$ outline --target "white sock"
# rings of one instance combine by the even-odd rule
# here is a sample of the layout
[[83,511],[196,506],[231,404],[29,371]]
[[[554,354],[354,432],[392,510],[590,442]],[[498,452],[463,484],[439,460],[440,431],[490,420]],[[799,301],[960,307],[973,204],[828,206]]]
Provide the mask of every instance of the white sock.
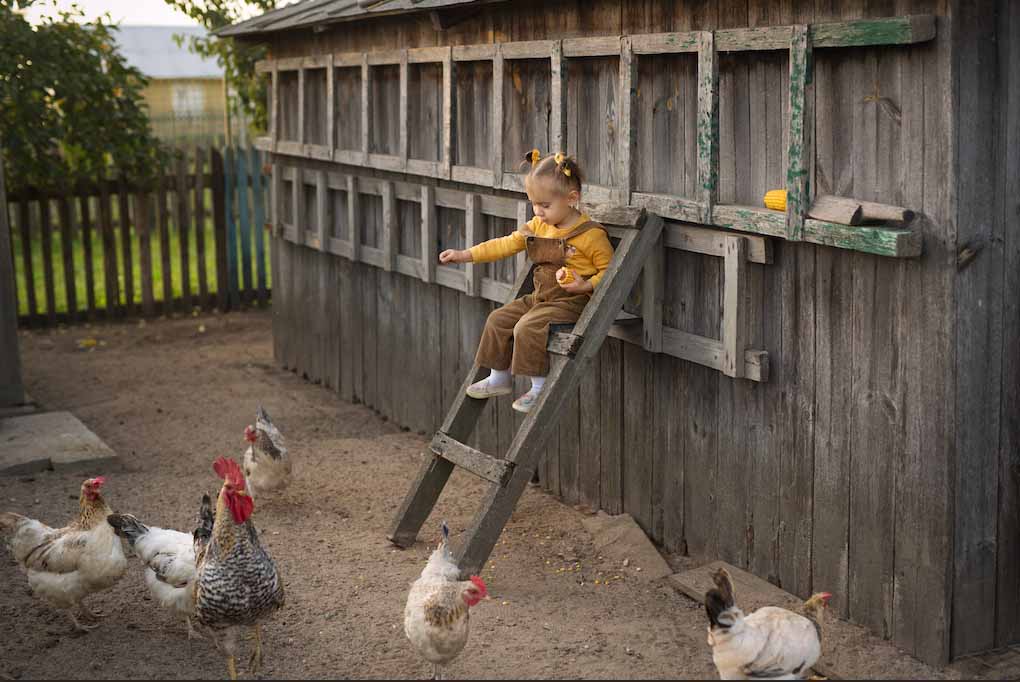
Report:
[[545,377],[530,377],[532,385],[530,390],[537,393],[543,388],[545,381]]
[[509,385],[512,380],[512,376],[510,370],[501,370],[491,369],[488,378],[489,383],[493,385]]

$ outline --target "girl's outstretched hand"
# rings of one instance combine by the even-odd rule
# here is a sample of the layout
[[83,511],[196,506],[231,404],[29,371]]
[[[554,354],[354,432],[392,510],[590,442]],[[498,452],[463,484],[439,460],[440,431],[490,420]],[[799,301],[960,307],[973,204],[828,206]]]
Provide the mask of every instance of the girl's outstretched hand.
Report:
[[465,263],[473,261],[469,250],[448,249],[443,251],[439,255],[439,260],[441,264],[454,263]]

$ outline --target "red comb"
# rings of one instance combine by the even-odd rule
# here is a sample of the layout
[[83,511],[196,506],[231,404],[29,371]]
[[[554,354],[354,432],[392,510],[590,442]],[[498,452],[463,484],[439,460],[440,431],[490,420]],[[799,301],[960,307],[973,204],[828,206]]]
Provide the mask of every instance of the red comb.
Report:
[[257,440],[257,433],[255,429],[250,425],[248,425],[245,430],[245,440],[250,443],[255,443]]
[[487,588],[485,583],[480,576],[470,576],[470,581],[477,587],[478,587],[481,593],[481,597],[484,598],[487,594]]
[[214,462],[213,467],[218,476],[235,487],[240,489],[244,489],[244,479],[239,466],[233,459],[222,457]]
[[92,485],[95,487],[100,487],[104,484],[106,480],[104,476],[97,476],[92,479]]

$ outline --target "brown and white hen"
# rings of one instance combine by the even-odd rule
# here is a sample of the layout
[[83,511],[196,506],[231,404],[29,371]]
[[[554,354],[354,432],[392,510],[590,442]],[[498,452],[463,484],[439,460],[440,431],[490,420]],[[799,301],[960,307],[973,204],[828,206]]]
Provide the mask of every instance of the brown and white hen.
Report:
[[459,571],[449,547],[449,530],[445,521],[442,525],[442,540],[431,556],[418,580],[412,584],[405,608],[404,628],[406,635],[421,656],[433,664],[434,679],[442,679],[442,669],[459,655],[465,646],[469,635],[469,610],[487,596],[487,587],[479,576],[471,576],[466,582],[459,579]]

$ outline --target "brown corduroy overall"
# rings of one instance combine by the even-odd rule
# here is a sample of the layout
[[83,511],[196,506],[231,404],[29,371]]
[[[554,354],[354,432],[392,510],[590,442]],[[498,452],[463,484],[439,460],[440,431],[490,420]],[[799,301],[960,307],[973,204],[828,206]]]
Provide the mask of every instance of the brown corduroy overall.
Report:
[[527,235],[527,255],[535,265],[533,277],[534,292],[517,299],[497,309],[490,314],[483,330],[476,357],[479,366],[497,370],[505,370],[509,367],[513,375],[520,376],[545,376],[548,372],[548,354],[546,349],[550,324],[567,324],[576,322],[591,297],[589,293],[573,294],[562,289],[556,281],[556,271],[564,265],[573,248],[567,241],[591,229],[604,229],[597,223],[590,221],[580,225],[563,238],[547,238]]

